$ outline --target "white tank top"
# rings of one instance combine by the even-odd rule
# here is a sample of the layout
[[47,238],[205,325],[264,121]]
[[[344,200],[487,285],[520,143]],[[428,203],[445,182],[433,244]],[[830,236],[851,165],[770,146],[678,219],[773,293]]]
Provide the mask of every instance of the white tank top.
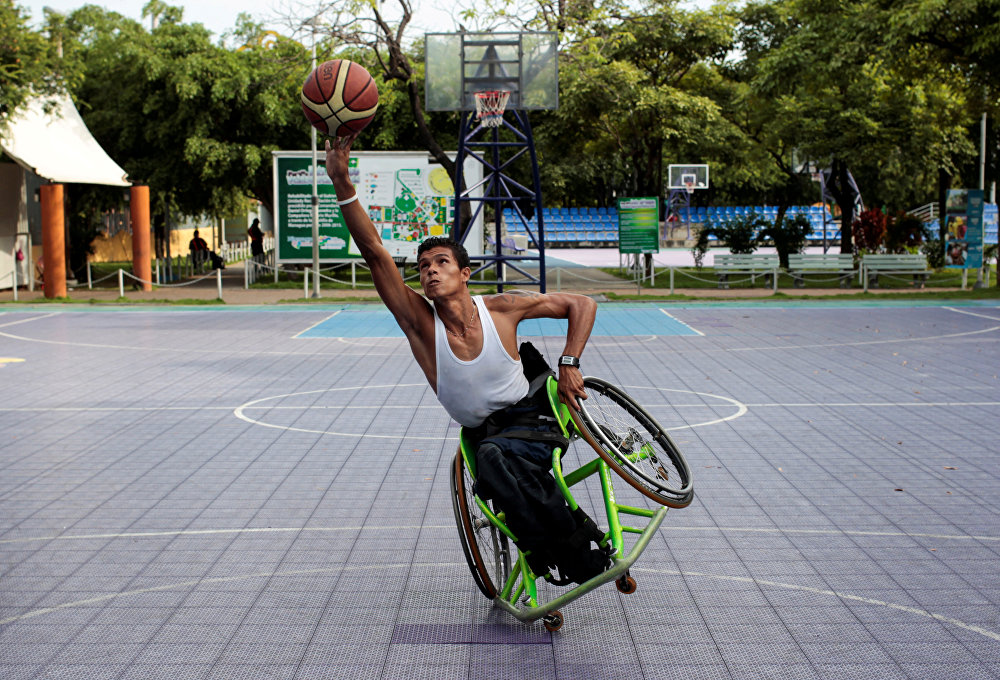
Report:
[[481,296],[473,296],[473,302],[477,305],[483,336],[483,346],[479,355],[470,361],[464,361],[456,357],[449,345],[446,328],[435,310],[435,341],[437,372],[437,398],[454,420],[466,427],[477,427],[492,413],[518,401],[528,393],[529,385],[523,373],[521,361],[512,358],[502,344],[490,314]]

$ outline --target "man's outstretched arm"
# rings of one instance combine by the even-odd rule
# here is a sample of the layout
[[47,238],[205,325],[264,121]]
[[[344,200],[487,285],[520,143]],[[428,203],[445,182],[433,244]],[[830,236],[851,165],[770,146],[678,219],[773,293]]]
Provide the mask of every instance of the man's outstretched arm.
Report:
[[[364,208],[357,199],[339,207],[350,234],[371,271],[376,290],[404,331],[415,327],[421,310],[427,313],[427,303],[423,298],[404,283],[392,257],[383,244],[379,234]],[[333,141],[327,140],[325,145],[326,159],[326,170],[332,181],[339,202],[348,201],[357,194],[349,175],[350,147],[354,137],[342,137]]]

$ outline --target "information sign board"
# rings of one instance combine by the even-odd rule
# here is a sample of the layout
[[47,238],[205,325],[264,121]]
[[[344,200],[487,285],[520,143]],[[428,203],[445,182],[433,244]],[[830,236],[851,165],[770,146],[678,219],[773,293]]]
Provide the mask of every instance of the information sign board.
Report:
[[945,240],[945,265],[952,268],[979,269],[983,264],[984,227],[983,222],[983,191],[978,189],[957,189],[948,191],[946,203],[945,218],[946,235]]
[[644,198],[618,198],[619,240],[619,252],[623,254],[650,253],[659,253],[659,199],[654,196]]
[[[419,243],[430,236],[449,236],[454,219],[454,186],[444,167],[429,161],[426,152],[358,152],[350,158],[350,174],[359,195],[359,202],[366,209],[389,252],[395,256],[415,257]],[[273,157],[276,255],[279,263],[312,263],[312,153],[308,151],[275,151]],[[342,217],[331,181],[325,171],[324,158],[321,153],[317,170],[317,192],[319,204],[319,250],[321,263],[360,258],[360,253],[351,238]],[[470,255],[482,255],[482,218],[480,214],[464,244]],[[466,184],[476,186],[482,178],[482,165],[471,159],[465,165]]]

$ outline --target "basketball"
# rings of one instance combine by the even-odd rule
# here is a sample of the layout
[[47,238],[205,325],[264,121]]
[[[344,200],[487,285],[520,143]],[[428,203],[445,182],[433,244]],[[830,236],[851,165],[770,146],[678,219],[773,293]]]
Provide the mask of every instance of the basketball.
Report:
[[301,104],[306,117],[313,126],[326,135],[337,137],[355,134],[364,129],[373,119],[378,106],[378,93],[376,83],[368,71],[357,63],[347,60],[338,59],[322,63],[309,75],[302,87]]

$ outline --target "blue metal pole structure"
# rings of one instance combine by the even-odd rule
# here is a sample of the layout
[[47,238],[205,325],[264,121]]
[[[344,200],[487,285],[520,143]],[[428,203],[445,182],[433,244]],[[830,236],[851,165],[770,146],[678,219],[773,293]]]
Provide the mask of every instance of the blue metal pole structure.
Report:
[[[507,284],[506,271],[511,269],[524,277],[517,281],[517,285],[538,285],[541,293],[546,291],[544,244],[544,221],[542,211],[542,198],[537,156],[527,112],[515,109],[511,111],[513,123],[505,118],[501,126],[513,134],[513,141],[503,141],[500,137],[500,127],[491,128],[471,122],[472,112],[463,110],[456,161],[455,203],[453,233],[457,241],[463,244],[478,216],[486,205],[492,206],[497,237],[493,254],[483,256],[484,264],[473,273],[495,266],[497,277],[497,288],[500,293]],[[520,222],[539,255],[505,253],[500,234],[504,207],[510,207],[512,218]],[[525,153],[529,155],[532,175],[531,186],[526,186],[508,175],[507,171],[514,161]],[[468,157],[483,165],[483,180],[477,186],[467,187],[464,180],[464,166]],[[524,214],[520,202],[523,198],[533,201],[537,218],[536,227],[532,227]],[[525,271],[522,265],[537,263],[539,270],[537,276]],[[464,229],[462,222],[463,207],[467,203],[470,218]],[[482,196],[473,195],[474,191],[482,189]]]

